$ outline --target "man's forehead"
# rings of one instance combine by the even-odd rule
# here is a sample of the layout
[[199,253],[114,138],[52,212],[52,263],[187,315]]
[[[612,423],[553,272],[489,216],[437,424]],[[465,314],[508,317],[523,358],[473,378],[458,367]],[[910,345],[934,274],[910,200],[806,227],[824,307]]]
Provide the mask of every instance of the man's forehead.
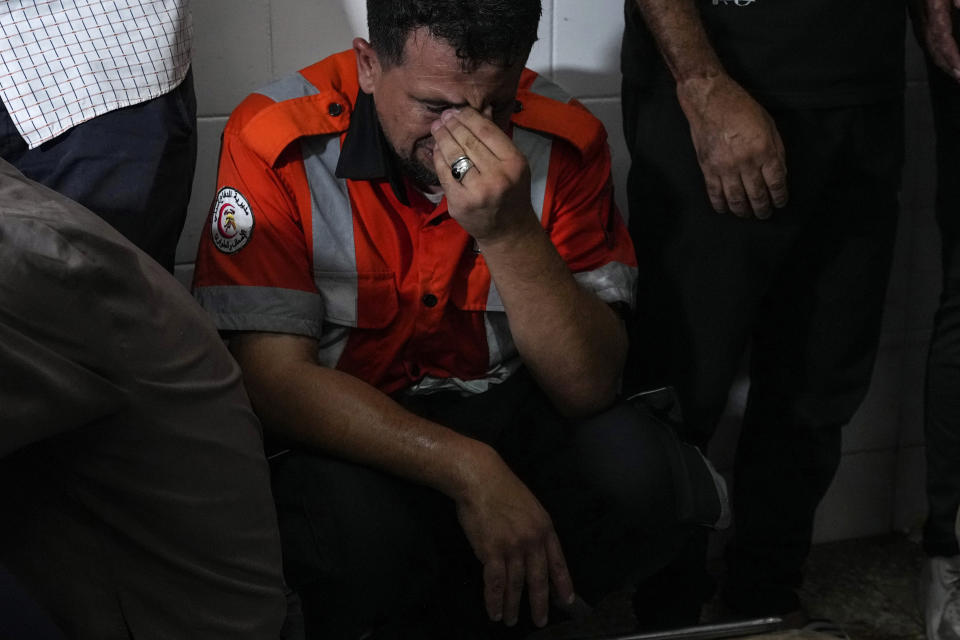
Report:
[[414,67],[421,71],[425,68],[430,69],[437,75],[447,74],[453,77],[460,75],[472,75],[480,71],[485,71],[488,75],[492,75],[499,71],[507,73],[515,66],[523,68],[521,63],[507,67],[486,62],[478,64],[473,64],[458,57],[456,49],[446,40],[433,36],[425,26],[411,32],[408,36],[405,44],[403,62],[401,66]]
[[403,62],[398,66],[411,80],[424,88],[433,88],[438,91],[450,91],[509,92],[515,89],[515,84],[522,70],[522,64],[518,63],[510,67],[504,67],[490,63],[482,63],[473,67],[465,64],[457,55],[455,48],[444,40],[432,36],[425,27],[411,32],[405,45]]

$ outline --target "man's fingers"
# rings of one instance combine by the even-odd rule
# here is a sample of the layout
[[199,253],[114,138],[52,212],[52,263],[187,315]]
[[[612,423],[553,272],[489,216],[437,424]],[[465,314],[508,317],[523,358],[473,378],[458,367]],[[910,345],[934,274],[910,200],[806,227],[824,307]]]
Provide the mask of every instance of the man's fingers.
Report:
[[[449,193],[449,189],[459,182],[453,178],[451,171],[451,164],[460,157],[465,155],[470,157],[453,137],[450,131],[445,126],[434,126],[433,135],[435,142],[433,157],[435,172],[444,190]],[[471,172],[479,170],[472,158],[470,158],[474,165],[464,176]]]
[[937,41],[930,44],[931,54],[938,66],[945,72],[955,79],[960,80],[960,49],[950,33],[949,32],[942,35]]
[[[927,10],[926,23],[924,29],[924,37],[930,55],[936,65],[949,75],[960,81],[960,50],[954,37],[953,20],[950,4],[945,0],[934,2],[927,1]],[[960,7],[959,0],[954,0],[954,6]]]
[[951,36],[945,46],[944,53],[948,67],[948,71],[956,80],[960,80],[960,48],[955,40]]
[[516,153],[516,148],[509,136],[502,130],[494,122],[471,107],[465,107],[454,112],[452,117],[460,123],[485,145],[494,156],[500,159],[506,158]]
[[750,213],[749,202],[742,182],[739,175],[732,175],[722,177],[723,186],[723,190],[729,210],[739,217],[747,217]]
[[459,149],[462,150],[462,154],[468,156],[477,167],[489,167],[498,161],[497,157],[488,147],[482,133],[473,132],[457,115],[455,110],[447,110],[441,118],[441,124],[438,128],[446,130]]
[[507,626],[514,626],[518,620],[521,600],[526,576],[524,558],[518,555],[508,559],[507,564],[506,581],[503,600],[503,620]]
[[483,567],[484,587],[484,600],[488,616],[491,621],[498,622],[503,619],[504,592],[506,583],[506,566],[501,558],[487,560]]
[[705,182],[707,194],[712,206],[717,213],[727,213],[729,210],[724,193],[722,181],[717,175],[710,173],[705,173]]
[[526,557],[526,580],[532,621],[539,627],[545,626],[548,622],[549,602],[549,590],[548,567],[546,553],[544,547],[538,547]]
[[786,170],[783,164],[779,162],[765,164],[761,170],[766,186],[769,191],[772,202],[775,207],[780,208],[785,207],[789,199],[786,175]]
[[752,211],[757,218],[764,219],[770,216],[771,202],[770,195],[767,188],[767,185],[761,172],[754,171],[751,174],[743,176],[743,183]]
[[568,606],[575,601],[575,593],[572,581],[559,540],[555,533],[551,533],[546,540],[547,565],[549,574],[550,585],[557,601],[562,606]]

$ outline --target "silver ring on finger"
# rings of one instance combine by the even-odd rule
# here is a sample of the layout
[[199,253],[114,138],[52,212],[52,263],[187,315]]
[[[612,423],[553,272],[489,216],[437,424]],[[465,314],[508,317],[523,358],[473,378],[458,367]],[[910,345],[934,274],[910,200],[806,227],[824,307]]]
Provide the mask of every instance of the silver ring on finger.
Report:
[[451,175],[457,182],[461,182],[466,173],[475,165],[466,155],[461,155],[451,163]]

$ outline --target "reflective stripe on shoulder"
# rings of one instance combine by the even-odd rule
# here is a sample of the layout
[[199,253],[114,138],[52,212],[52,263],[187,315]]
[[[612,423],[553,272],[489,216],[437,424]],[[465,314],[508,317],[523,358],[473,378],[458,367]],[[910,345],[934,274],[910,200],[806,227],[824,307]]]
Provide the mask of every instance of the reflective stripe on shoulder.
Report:
[[340,154],[340,141],[338,135],[305,138],[301,140],[303,163],[311,194],[313,255],[313,275],[315,283],[324,300],[325,320],[353,327],[357,326],[358,279],[352,208],[345,179],[336,178],[335,173]]
[[573,97],[558,85],[541,75],[538,75],[528,90],[532,93],[564,103],[568,103]]
[[[550,136],[516,126],[513,131],[513,142],[527,159],[531,175],[531,203],[538,219],[542,220],[553,140]],[[504,306],[495,285],[491,280],[486,306],[487,310],[504,311]]]
[[340,133],[348,129],[353,103],[336,89],[321,90],[299,73],[293,73],[256,91],[254,95],[263,96],[274,102],[261,107],[241,127],[240,136],[244,143],[268,164],[272,165],[284,150],[296,140],[310,136]]
[[318,94],[319,90],[299,73],[292,73],[264,87],[259,89],[255,92],[266,96],[276,102],[280,102],[296,98],[305,97]]
[[594,152],[598,144],[603,145],[607,139],[602,123],[581,104],[551,80],[527,70],[523,75],[517,97],[522,107],[512,118],[514,124],[531,130],[540,131],[568,141],[583,154]]

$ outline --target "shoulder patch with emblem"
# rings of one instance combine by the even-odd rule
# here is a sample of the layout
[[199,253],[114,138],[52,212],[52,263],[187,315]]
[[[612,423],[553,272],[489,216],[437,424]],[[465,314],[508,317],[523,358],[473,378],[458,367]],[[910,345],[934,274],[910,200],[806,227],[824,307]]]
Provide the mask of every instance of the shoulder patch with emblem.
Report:
[[245,197],[237,190],[231,187],[223,187],[218,192],[212,209],[211,226],[211,238],[217,249],[226,254],[232,254],[243,248],[250,240],[254,226],[254,215]]

